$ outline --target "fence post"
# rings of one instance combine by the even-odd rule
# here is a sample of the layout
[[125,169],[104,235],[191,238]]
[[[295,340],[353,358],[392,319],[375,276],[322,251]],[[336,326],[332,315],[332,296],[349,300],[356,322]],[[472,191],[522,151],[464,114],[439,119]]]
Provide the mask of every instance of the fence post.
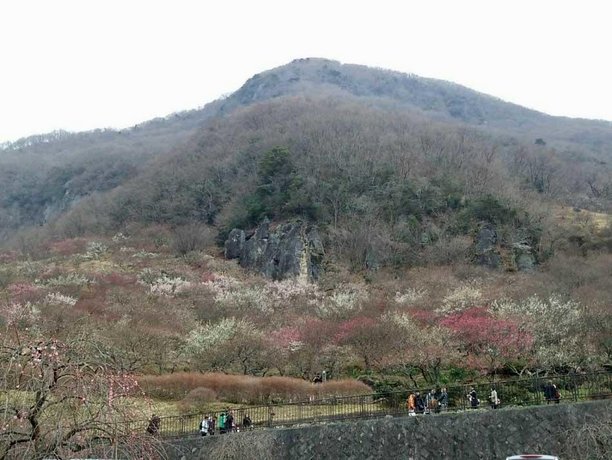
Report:
[[268,427],[272,427],[273,420],[273,416],[274,414],[270,405],[267,406],[268,416]]
[[575,402],[578,402],[579,398],[579,394],[578,386],[576,380],[576,374],[570,374],[571,382],[571,386],[572,390],[573,398]]

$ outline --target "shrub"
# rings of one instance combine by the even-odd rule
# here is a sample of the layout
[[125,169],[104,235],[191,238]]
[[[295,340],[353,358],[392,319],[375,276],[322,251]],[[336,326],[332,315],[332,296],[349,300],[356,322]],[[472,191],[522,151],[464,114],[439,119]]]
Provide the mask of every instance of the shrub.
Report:
[[49,287],[81,286],[85,286],[93,282],[83,275],[76,273],[67,273],[65,274],[60,274],[52,278],[47,279],[43,280],[35,280],[36,284],[38,284]]
[[410,287],[403,292],[399,292],[399,291],[395,293],[394,302],[402,306],[411,306],[416,304],[424,299],[428,295],[428,291],[425,289],[417,289]]
[[216,373],[175,373],[159,376],[143,376],[139,378],[139,383],[144,391],[150,396],[161,399],[186,399],[190,391],[197,389],[206,389],[215,392],[220,400],[241,404],[257,404],[291,402],[306,400],[311,397],[324,398],[330,396],[362,394],[367,394],[373,391],[365,384],[356,380],[344,380],[332,381],[321,384],[314,384],[302,379],[276,376],[272,377],[257,377]]
[[89,260],[98,260],[102,255],[108,251],[108,247],[104,243],[97,241],[92,241],[87,244],[86,252],[83,258]]
[[5,252],[0,252],[0,263],[7,263],[16,261],[18,257],[18,253],[15,251],[3,251]]
[[476,286],[468,284],[464,284],[449,292],[443,299],[443,304],[436,311],[441,314],[446,314],[465,310],[465,309],[479,305],[482,300],[482,294],[479,288]]
[[8,286],[7,290],[11,298],[15,301],[33,301],[35,297],[39,294],[40,290],[38,287],[30,283],[13,283]]
[[172,248],[175,253],[179,255],[184,255],[190,252],[202,250],[214,243],[214,235],[212,230],[206,226],[198,224],[188,224],[174,229],[172,236]]
[[399,407],[407,398],[410,391],[414,389],[414,384],[412,383],[406,378],[400,376],[384,375],[363,375],[358,378],[366,386],[373,389],[376,394],[375,399],[384,398],[385,404],[391,407]]
[[4,289],[8,287],[12,282],[15,277],[15,275],[14,271],[9,268],[0,268],[0,289]]
[[497,224],[505,224],[510,223],[517,218],[517,210],[512,208],[495,197],[490,194],[469,203],[466,212],[469,218],[479,221],[485,221]]
[[322,398],[332,396],[346,396],[355,395],[370,394],[373,392],[372,388],[365,383],[361,381],[353,379],[340,379],[338,380],[332,380],[316,386],[318,390],[317,395]]

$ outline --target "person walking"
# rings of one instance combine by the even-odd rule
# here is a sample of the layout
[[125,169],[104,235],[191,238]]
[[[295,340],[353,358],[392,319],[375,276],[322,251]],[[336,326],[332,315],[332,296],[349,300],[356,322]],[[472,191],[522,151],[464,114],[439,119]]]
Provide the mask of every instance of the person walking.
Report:
[[233,432],[234,430],[234,418],[233,414],[231,410],[227,410],[226,423],[226,432]]
[[416,401],[415,394],[411,391],[407,400],[407,407],[409,412],[409,416],[413,416],[415,415],[416,405]]
[[470,408],[474,409],[478,407],[480,402],[477,396],[477,393],[474,387],[471,387],[467,397],[470,403]]
[[436,411],[438,405],[438,401],[436,397],[436,393],[434,389],[432,389],[427,393],[425,402],[426,404],[426,413],[431,413]]
[[200,432],[201,436],[205,436],[209,434],[209,417],[208,415],[204,417],[200,423]]
[[415,407],[415,412],[421,414],[425,412],[425,403],[422,397],[421,396],[419,391],[416,391],[415,396],[415,403],[416,409]]
[[492,410],[493,409],[497,409],[500,405],[500,401],[498,397],[496,389],[492,386],[489,398]]
[[226,431],[226,418],[227,416],[225,412],[222,412],[218,417],[218,422],[217,424],[219,431],[220,434],[224,434]]
[[544,388],[544,394],[547,404],[554,403],[558,404],[560,400],[560,394],[555,384],[550,380],[549,380]]
[[161,418],[155,414],[152,414],[152,416],[147,427],[146,432],[152,435],[157,435],[159,432],[160,428]]
[[449,397],[446,386],[445,388],[444,386],[441,390],[438,400],[440,409],[442,411],[446,411],[448,408],[449,401]]
[[252,421],[249,415],[247,414],[246,413],[243,419],[242,424],[244,430],[248,430],[252,429]]

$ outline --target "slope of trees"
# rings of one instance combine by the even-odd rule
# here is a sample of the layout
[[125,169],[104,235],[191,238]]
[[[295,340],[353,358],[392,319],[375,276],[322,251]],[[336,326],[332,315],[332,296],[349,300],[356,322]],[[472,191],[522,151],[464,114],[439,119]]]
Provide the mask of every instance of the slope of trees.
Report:
[[[216,188],[226,185],[228,160],[221,161],[218,154],[202,156],[201,151],[219,147],[224,141],[225,153],[235,160],[238,150],[256,170],[252,155],[276,146],[290,149],[296,155],[302,155],[302,144],[308,144],[309,154],[344,156],[354,153],[360,160],[364,149],[354,140],[368,138],[370,155],[376,156],[373,140],[382,136],[388,145],[397,140],[395,157],[404,161],[422,158],[454,175],[453,166],[460,164],[473,167],[468,183],[462,178],[460,186],[485,187],[494,179],[490,174],[502,156],[511,174],[521,179],[521,186],[542,194],[552,194],[568,205],[609,211],[612,191],[610,152],[612,129],[609,123],[547,116],[447,82],[320,59],[304,59],[254,76],[234,94],[200,109],[150,121],[124,131],[102,130],[77,134],[60,132],[30,137],[5,146],[0,153],[0,237],[4,238],[18,228],[45,223],[64,213],[85,197],[102,194],[125,184],[137,176],[148,177],[161,171],[150,161],[156,157],[174,154],[207,159],[210,172],[206,180],[190,185],[190,194],[197,195],[196,209],[191,202],[179,203],[177,214],[183,219],[203,219],[213,222],[221,207]],[[316,125],[317,104],[326,119],[334,109],[336,117],[349,117],[345,123],[335,123],[339,139],[330,126]],[[159,206],[147,206],[146,219],[155,220],[160,211],[168,219],[173,211],[165,211],[167,198],[162,193]],[[310,121],[296,111],[295,105],[299,100],[310,106]],[[277,115],[279,111],[304,123],[305,133],[298,133],[301,126]],[[229,126],[250,131],[250,140],[231,132]],[[353,190],[334,190],[333,206],[341,206],[340,195]],[[269,124],[279,122],[292,133],[275,131]],[[174,182],[175,170],[163,170],[169,183]],[[229,140],[221,141],[213,130],[227,133]],[[474,137],[487,140],[474,149]],[[376,160],[377,165],[389,161],[389,154]],[[350,129],[362,129],[350,139]],[[241,113],[244,107],[252,107],[250,114]],[[436,120],[433,130],[423,126]],[[332,145],[339,147],[340,151],[331,153]],[[265,104],[278,98],[277,104]],[[124,219],[119,214],[111,220]],[[308,136],[324,136],[307,140]]]
[[[551,150],[517,144],[503,144],[501,140],[468,128],[440,122],[434,123],[420,116],[364,107],[354,100],[281,98],[238,111],[233,116],[213,121],[173,155],[157,159],[147,170],[105,196],[85,199],[55,223],[51,230],[59,237],[72,237],[102,230],[115,232],[133,223],[181,226],[191,223],[206,223],[218,232],[220,242],[233,227],[252,228],[263,219],[306,219],[318,223],[327,237],[330,255],[349,262],[356,269],[386,265],[448,263],[469,259],[464,238],[472,236],[481,221],[495,224],[505,245],[522,244],[533,247],[543,260],[555,250],[546,240],[555,229],[548,224],[547,209],[557,203],[565,203],[586,186],[568,183],[564,165]],[[550,161],[541,161],[537,155],[545,155]]]

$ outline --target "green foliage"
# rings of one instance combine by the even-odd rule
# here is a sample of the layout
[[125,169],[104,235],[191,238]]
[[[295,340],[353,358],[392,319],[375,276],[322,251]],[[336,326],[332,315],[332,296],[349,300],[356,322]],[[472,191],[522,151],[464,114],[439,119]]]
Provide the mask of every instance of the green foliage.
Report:
[[298,216],[313,219],[316,215],[316,208],[304,187],[304,179],[299,175],[293,162],[289,150],[285,148],[276,147],[264,153],[258,164],[257,181],[257,187],[255,192],[245,198],[245,213],[243,217],[238,216],[234,219],[234,223],[238,224],[242,223],[251,226],[258,224],[263,218],[276,219]]
[[505,204],[498,198],[491,195],[485,195],[487,196],[469,202],[463,214],[464,218],[468,219],[471,221],[484,221],[500,225],[509,224],[516,220],[518,216],[517,210]]
[[462,382],[475,377],[474,370],[469,369],[455,366],[450,366],[443,374],[441,378],[441,383],[447,383]]
[[[532,400],[536,398],[537,394],[532,381],[528,380],[520,381],[520,380],[510,384],[505,385],[498,391],[498,395],[502,402],[502,405],[527,405],[531,404]],[[539,398],[544,398],[541,394]]]
[[414,390],[414,385],[407,379],[399,376],[371,374],[369,375],[362,375],[358,377],[358,380],[364,383],[372,388],[376,394],[376,398],[384,398],[385,404],[389,405],[389,407],[396,407],[401,406],[403,402],[405,402],[411,390]]

